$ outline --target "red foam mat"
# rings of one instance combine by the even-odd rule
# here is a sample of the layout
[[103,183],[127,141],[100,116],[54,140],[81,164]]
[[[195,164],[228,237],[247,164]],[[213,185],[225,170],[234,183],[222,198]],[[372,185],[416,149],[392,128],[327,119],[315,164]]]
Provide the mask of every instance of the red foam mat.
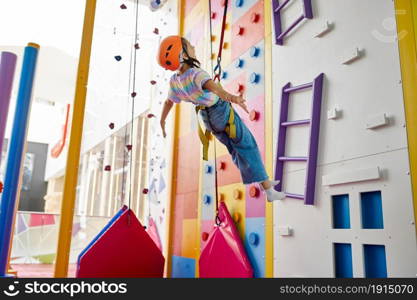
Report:
[[131,209],[124,209],[118,218],[109,223],[107,229],[96,238],[94,243],[81,254],[78,261],[77,278],[133,278],[156,277],[163,277],[164,264],[165,260],[161,252],[145,230]]

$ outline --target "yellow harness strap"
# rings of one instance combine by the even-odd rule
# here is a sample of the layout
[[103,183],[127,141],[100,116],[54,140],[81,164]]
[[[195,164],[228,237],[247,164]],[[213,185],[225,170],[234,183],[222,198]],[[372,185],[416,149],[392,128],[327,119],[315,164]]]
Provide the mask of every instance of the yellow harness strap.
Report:
[[[196,115],[197,115],[198,131],[199,137],[201,142],[203,146],[203,160],[208,161],[208,156],[209,142],[211,135],[210,131],[206,130],[204,133],[203,131],[200,124],[198,117],[198,112],[201,110],[206,108],[207,107],[203,106],[200,105],[195,107]],[[229,119],[225,129],[225,131],[230,138],[236,138],[236,126],[234,122],[235,117],[233,108],[230,104],[230,110]]]
[[235,117],[233,108],[230,103],[230,110],[229,119],[226,127],[225,130],[229,137],[232,139],[236,138],[236,126],[234,121]]
[[203,146],[203,160],[208,161],[208,157],[209,141],[211,135],[210,131],[206,130],[204,133],[203,131],[200,124],[198,117],[198,113],[201,109],[205,109],[205,107],[203,106],[196,106],[195,109],[197,117],[198,128],[198,132],[200,140]]

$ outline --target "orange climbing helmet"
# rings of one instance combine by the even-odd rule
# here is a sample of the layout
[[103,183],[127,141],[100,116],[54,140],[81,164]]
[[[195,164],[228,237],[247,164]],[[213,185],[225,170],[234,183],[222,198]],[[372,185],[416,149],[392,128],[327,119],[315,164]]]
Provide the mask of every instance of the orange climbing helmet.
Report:
[[173,71],[177,71],[180,67],[180,55],[182,51],[182,42],[180,36],[169,36],[161,41],[157,57],[157,60],[160,66],[164,68]]

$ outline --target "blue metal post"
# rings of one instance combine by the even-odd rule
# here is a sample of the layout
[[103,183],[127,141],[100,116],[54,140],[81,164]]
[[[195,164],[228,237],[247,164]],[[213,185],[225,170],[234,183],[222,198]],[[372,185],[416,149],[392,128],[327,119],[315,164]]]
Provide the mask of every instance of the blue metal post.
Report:
[[7,273],[9,250],[11,241],[12,227],[15,212],[16,198],[18,194],[19,181],[25,143],[30,110],[33,84],[39,48],[38,44],[29,43],[25,49],[17,100],[13,126],[8,155],[5,178],[4,189],[1,200],[0,211],[0,277],[6,277]]

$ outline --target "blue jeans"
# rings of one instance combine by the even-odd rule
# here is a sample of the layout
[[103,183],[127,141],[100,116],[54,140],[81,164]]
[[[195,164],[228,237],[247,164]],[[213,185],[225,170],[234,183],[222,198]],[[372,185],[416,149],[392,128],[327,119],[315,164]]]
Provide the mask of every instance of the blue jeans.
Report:
[[243,183],[248,184],[262,182],[268,179],[268,177],[255,139],[249,130],[235,111],[236,138],[231,139],[225,131],[230,112],[231,106],[230,104],[220,99],[217,103],[210,107],[200,110],[200,114],[207,130],[211,131],[219,141],[225,145],[232,157],[233,161],[240,171]]

